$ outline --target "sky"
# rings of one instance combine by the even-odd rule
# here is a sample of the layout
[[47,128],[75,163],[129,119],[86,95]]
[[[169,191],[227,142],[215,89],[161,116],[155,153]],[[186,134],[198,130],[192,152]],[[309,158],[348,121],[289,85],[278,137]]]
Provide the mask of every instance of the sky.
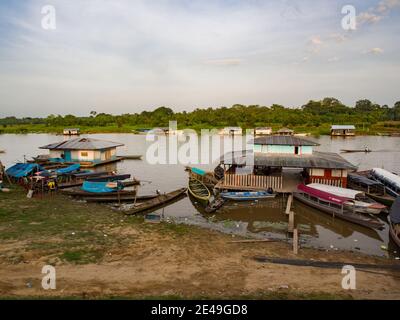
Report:
[[[123,0],[33,0],[21,1],[1,0],[0,5],[0,116],[46,116],[50,114],[73,114],[82,116],[94,111],[115,114],[139,112],[166,105],[176,111],[189,111],[196,108],[230,106],[237,103],[265,105],[280,104],[290,107],[298,107],[310,101],[334,96],[349,106],[366,97],[377,103],[391,106],[400,99],[400,0],[348,0],[344,1],[324,0],[319,1],[309,0]],[[356,30],[345,30],[342,26],[342,7],[351,4],[356,10]],[[46,4],[55,8],[55,29],[43,28],[42,22],[50,22],[48,11],[41,12]]]

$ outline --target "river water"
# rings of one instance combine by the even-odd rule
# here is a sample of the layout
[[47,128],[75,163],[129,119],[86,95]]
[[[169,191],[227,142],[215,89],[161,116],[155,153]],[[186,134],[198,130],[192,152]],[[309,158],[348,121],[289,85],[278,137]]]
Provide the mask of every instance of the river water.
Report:
[[[157,212],[178,223],[185,223],[217,230],[235,235],[248,235],[256,237],[269,237],[287,239],[287,217],[284,213],[286,201],[282,196],[274,200],[246,203],[228,203],[219,213],[210,215],[205,214],[201,206],[189,196]],[[382,216],[386,228],[381,231],[374,231],[339,220],[335,220],[327,215],[295,201],[296,222],[300,233],[300,238],[302,245],[327,250],[351,250],[373,255],[395,257],[400,256],[400,251],[390,239],[387,223]],[[119,172],[129,173],[144,182],[139,191],[140,194],[149,194],[159,190],[166,192],[187,186],[187,174],[184,170],[186,164],[152,164],[153,160],[145,157],[149,147],[153,142],[147,141],[145,135],[123,134],[94,134],[89,137],[124,143],[118,150],[118,154],[144,155],[144,159],[140,161],[128,160],[111,165],[110,169],[115,169]],[[309,138],[321,144],[314,150],[340,153],[340,149],[362,149],[367,146],[374,151],[368,154],[360,153],[342,154],[347,160],[356,165],[362,170],[378,167],[384,168],[393,172],[400,173],[400,138],[394,137],[375,137],[336,138],[332,139],[326,135],[318,138]],[[47,152],[38,147],[65,139],[61,136],[45,134],[28,134],[26,135],[0,135],[0,150],[5,150],[5,154],[0,154],[0,159],[7,167],[13,164]],[[243,146],[239,137],[235,138],[233,144],[230,137],[213,137],[220,140],[221,145],[225,144],[226,150],[234,145],[235,150],[241,150]],[[207,164],[194,165],[207,170],[213,170],[217,162]],[[204,155],[204,150],[200,149],[199,156]],[[178,142],[179,149],[185,142]]]

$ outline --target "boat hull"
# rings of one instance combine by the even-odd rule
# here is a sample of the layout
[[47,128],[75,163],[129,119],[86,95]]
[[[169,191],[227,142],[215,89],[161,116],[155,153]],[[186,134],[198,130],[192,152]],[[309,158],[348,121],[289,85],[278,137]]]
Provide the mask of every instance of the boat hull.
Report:
[[344,210],[344,211],[323,205],[311,200],[307,198],[301,193],[295,192],[294,197],[295,199],[304,203],[325,213],[343,220],[369,228],[374,229],[383,229],[383,224],[375,219],[370,218],[356,214],[348,210]]
[[194,178],[190,178],[189,180],[189,184],[188,191],[193,197],[201,201],[207,202],[211,199],[211,194],[209,190],[205,184],[199,180]]
[[132,215],[144,213],[150,210],[157,208],[162,207],[184,196],[187,190],[186,188],[182,188],[175,191],[168,193],[159,195],[155,198],[141,203],[126,211],[125,212],[126,215]]
[[276,197],[276,194],[265,192],[224,192],[220,194],[222,198],[226,200],[239,201],[249,201],[262,200],[274,198]]

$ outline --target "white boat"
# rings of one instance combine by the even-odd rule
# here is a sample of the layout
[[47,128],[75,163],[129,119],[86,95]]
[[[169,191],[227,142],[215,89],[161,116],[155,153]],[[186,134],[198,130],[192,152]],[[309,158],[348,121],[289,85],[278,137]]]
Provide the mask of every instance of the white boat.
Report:
[[377,180],[382,183],[385,187],[388,194],[392,196],[396,197],[400,196],[400,176],[383,169],[379,168],[373,168],[370,173],[375,180]]
[[374,214],[379,214],[387,209],[386,206],[379,203],[374,200],[367,197],[364,192],[357,190],[342,188],[323,184],[314,183],[306,186],[341,197],[349,199],[344,205],[355,212],[363,213]]

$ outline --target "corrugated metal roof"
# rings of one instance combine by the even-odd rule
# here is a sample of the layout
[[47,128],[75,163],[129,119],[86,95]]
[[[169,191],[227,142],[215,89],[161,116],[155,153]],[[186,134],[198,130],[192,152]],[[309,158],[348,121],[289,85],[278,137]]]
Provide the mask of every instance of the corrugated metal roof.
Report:
[[61,142],[55,143],[40,147],[40,149],[59,150],[97,150],[108,149],[122,146],[124,144],[107,141],[88,138],[77,138]]
[[336,153],[318,152],[314,151],[312,155],[298,155],[276,154],[253,153],[248,151],[244,151],[242,152],[235,152],[232,158],[232,153],[228,153],[221,157],[220,163],[230,165],[235,164],[241,166],[249,165],[273,167],[304,168],[338,169],[344,169],[355,170],[358,168]]
[[331,128],[331,130],[354,130],[356,129],[354,125],[332,125]]
[[319,144],[310,140],[300,138],[291,136],[269,136],[267,137],[263,137],[255,138],[252,143],[254,144],[263,145],[281,145],[300,146],[319,146]]

